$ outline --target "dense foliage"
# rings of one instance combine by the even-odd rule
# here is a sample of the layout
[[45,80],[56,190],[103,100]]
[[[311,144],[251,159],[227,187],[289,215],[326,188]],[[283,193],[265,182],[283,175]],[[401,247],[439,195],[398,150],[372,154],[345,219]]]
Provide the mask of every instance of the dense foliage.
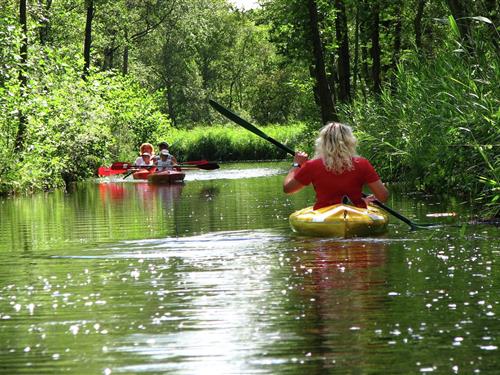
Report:
[[97,166],[112,160],[133,158],[140,142],[167,139],[181,158],[250,159],[282,157],[269,145],[237,128],[210,125],[222,120],[207,104],[207,98],[215,99],[260,125],[277,124],[269,128],[281,140],[293,139],[292,145],[310,149],[315,131],[324,121],[337,119],[353,124],[361,139],[361,152],[374,161],[385,180],[407,183],[415,189],[431,192],[453,191],[476,199],[494,215],[500,212],[499,107],[499,3],[489,0],[393,0],[261,0],[261,8],[244,12],[235,8],[228,0],[119,0],[51,1],[4,0],[0,14],[0,192],[49,189],[93,175]]
[[499,59],[494,59],[490,50],[468,55],[464,49],[454,49],[450,46],[449,54],[435,57],[432,66],[415,54],[408,54],[400,65],[396,75],[398,93],[394,96],[389,88],[385,89],[379,98],[357,101],[345,108],[348,116],[353,119],[361,139],[365,140],[363,150],[378,166],[387,179],[411,184],[412,188],[424,191],[447,192],[460,191],[486,205],[492,213],[498,213],[500,200],[500,137],[498,100],[500,92],[497,82],[500,75]]
[[[52,48],[44,48],[31,59],[29,66],[17,68],[25,69],[30,78],[27,88],[20,88],[13,67],[19,59],[12,53],[12,65],[4,60],[0,90],[0,192],[45,190],[60,186],[72,181],[93,176],[97,167],[117,156],[128,156],[143,139],[147,139],[162,129],[167,130],[170,125],[168,117],[159,111],[159,94],[151,95],[130,77],[117,76],[106,72],[93,72],[86,81],[81,79],[80,61],[73,61]],[[27,123],[21,148],[15,146],[21,114]],[[14,34],[7,38],[2,33],[0,41],[7,51],[19,43]]]

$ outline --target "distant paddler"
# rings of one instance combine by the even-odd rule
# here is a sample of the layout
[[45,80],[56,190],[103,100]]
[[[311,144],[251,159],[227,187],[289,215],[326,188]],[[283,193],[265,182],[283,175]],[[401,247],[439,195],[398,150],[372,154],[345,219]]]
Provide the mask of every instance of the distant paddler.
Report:
[[134,165],[140,167],[153,165],[154,155],[154,147],[149,143],[143,143],[140,147],[140,152],[139,157],[137,157],[134,163]]
[[175,158],[169,153],[167,149],[165,149],[160,151],[159,159],[156,160],[155,164],[157,167],[157,172],[161,172],[174,169],[174,162]]
[[151,154],[147,152],[144,152],[135,160],[134,165],[136,167],[143,167],[152,166],[153,164],[152,158]]
[[[382,202],[386,202],[389,196],[389,192],[381,180],[374,168],[368,160],[355,154],[357,141],[353,134],[351,127],[337,122],[330,122],[321,129],[315,144],[315,157],[309,161],[307,154],[300,151],[295,153],[293,166],[284,180],[283,189],[285,193],[292,194],[299,191],[309,184],[313,184],[316,194],[316,202],[313,208],[316,210],[320,208],[343,203],[346,198],[356,207],[366,208],[368,203],[376,199]],[[366,184],[373,194],[363,199],[362,189]]]
[[178,164],[176,159],[169,151],[169,146],[167,142],[160,142],[158,146],[159,150],[159,156],[155,157],[154,163],[157,167],[158,172],[169,170],[173,170],[175,165]]

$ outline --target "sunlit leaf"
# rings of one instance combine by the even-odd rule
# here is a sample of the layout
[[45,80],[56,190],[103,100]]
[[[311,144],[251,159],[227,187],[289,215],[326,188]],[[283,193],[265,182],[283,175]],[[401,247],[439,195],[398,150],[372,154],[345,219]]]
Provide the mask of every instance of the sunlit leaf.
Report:
[[468,18],[482,22],[490,24],[493,24],[493,22],[488,18],[481,16],[475,16],[473,17],[466,17]]
[[451,30],[456,37],[459,38],[460,38],[461,35],[457,24],[453,16],[450,15],[448,18],[448,21],[451,28]]

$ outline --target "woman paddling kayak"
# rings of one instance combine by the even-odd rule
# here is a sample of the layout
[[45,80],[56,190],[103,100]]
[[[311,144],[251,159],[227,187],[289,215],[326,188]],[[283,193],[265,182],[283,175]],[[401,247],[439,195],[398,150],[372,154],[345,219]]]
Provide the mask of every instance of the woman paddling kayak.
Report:
[[149,143],[143,143],[142,145],[141,143],[139,157],[137,157],[134,163],[135,166],[149,166],[153,164],[154,156],[154,150],[153,146]]
[[177,164],[175,158],[169,153],[167,149],[164,149],[160,151],[160,155],[158,160],[154,163],[157,167],[157,172],[161,172],[174,169],[174,164]]
[[150,153],[148,152],[144,152],[135,160],[134,164],[137,168],[138,167],[152,166],[153,164],[151,157],[152,157]]
[[159,172],[167,170],[172,170],[175,164],[179,164],[176,159],[169,151],[169,146],[167,142],[160,142],[158,146],[159,148],[159,155],[154,160],[155,165],[156,165]]
[[[375,199],[385,202],[390,194],[375,170],[368,160],[356,155],[356,147],[357,141],[349,126],[335,122],[330,122],[321,129],[315,145],[315,157],[309,161],[307,154],[299,151],[295,153],[293,167],[284,180],[283,189],[285,193],[290,194],[297,192],[311,183],[316,191],[316,202],[313,208],[316,210],[320,208],[342,203],[346,196],[354,206],[366,208],[367,204]],[[373,194],[363,199],[362,189],[364,185],[368,186]]]

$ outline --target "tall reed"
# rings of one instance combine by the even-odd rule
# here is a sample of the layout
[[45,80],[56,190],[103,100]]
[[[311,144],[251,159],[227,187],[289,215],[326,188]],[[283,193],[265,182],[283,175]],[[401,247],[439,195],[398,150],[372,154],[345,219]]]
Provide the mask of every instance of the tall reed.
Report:
[[500,66],[493,50],[486,45],[477,45],[473,51],[455,47],[449,44],[445,53],[438,54],[431,62],[416,53],[409,53],[399,65],[396,77],[397,85],[396,92],[387,86],[380,97],[367,100],[357,99],[352,106],[344,108],[345,116],[352,118],[359,137],[368,142],[362,142],[362,151],[372,159],[387,179],[410,184],[419,190],[435,192],[456,192],[473,197],[488,209],[489,214],[498,216],[500,212],[500,143],[499,110],[500,86],[497,81],[500,76]]

